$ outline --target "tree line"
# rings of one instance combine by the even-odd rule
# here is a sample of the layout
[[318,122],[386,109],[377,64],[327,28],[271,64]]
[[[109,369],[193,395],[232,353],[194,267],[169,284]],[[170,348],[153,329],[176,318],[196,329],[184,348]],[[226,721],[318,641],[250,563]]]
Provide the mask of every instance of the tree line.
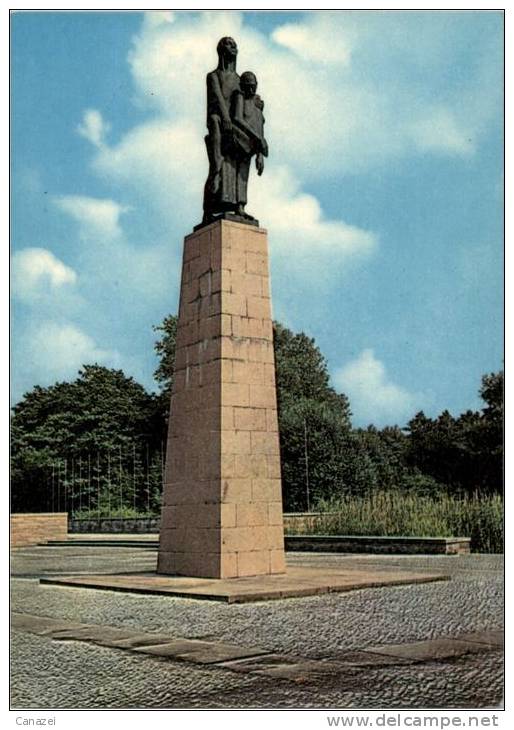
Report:
[[[275,321],[274,340],[284,504],[285,511],[303,511],[313,509],[322,502],[388,490],[430,496],[446,493],[455,496],[503,494],[503,371],[483,375],[479,391],[485,407],[453,417],[447,410],[434,419],[419,411],[405,426],[352,428],[350,400],[330,386],[327,362],[313,339],[302,333],[295,333]],[[86,509],[92,505],[101,512],[115,504],[140,512],[157,511],[160,499],[177,327],[177,316],[169,315],[155,330],[158,338],[154,348],[159,360],[155,375],[160,391],[153,394],[121,371],[94,364],[84,365],[73,382],[60,382],[48,387],[36,386],[13,407],[11,423],[11,511],[45,511],[49,504],[49,492],[66,486],[67,509]]]

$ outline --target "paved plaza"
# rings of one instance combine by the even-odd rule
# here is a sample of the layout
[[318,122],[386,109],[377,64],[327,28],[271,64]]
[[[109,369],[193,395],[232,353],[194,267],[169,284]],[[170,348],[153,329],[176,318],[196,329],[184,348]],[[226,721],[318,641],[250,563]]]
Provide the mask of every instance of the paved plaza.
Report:
[[155,571],[157,556],[154,544],[143,547],[72,544],[65,546],[26,547],[13,550],[11,700],[13,708],[404,708],[488,708],[501,706],[503,699],[503,556],[468,555],[450,556],[407,556],[287,554],[288,564],[295,568],[323,567],[359,573],[389,571],[449,575],[450,581],[362,589],[349,592],[232,605],[213,601],[155,595],[147,595],[40,584],[40,577]]

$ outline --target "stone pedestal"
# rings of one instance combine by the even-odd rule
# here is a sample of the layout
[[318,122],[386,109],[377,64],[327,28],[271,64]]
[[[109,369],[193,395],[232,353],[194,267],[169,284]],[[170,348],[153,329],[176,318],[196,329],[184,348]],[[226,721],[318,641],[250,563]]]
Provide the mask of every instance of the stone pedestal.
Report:
[[175,368],[167,449],[158,566],[158,573],[217,578],[268,575],[285,571],[279,447],[266,230],[221,219],[185,237]]

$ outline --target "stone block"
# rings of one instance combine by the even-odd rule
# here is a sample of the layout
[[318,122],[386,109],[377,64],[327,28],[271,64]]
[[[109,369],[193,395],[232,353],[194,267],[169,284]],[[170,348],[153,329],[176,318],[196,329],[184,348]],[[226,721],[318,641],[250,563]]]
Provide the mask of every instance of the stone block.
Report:
[[276,393],[275,388],[269,385],[251,384],[248,386],[249,392],[249,399],[248,404],[253,407],[262,408],[276,408]]
[[194,258],[199,257],[199,250],[200,246],[198,237],[192,237],[186,237],[184,244],[184,248],[183,259],[184,263],[188,262]]
[[267,547],[271,550],[284,550],[284,537],[283,524],[272,526],[271,525],[267,527]]
[[262,340],[250,340],[248,343],[248,361],[251,362],[274,363],[274,352],[272,343]]
[[230,274],[230,290],[235,293],[243,295],[245,298],[250,297],[261,297],[263,287],[262,280],[262,276],[254,274],[248,274],[245,272],[232,271]]
[[252,480],[249,478],[224,478],[221,483],[221,503],[246,503],[251,501],[252,495]]
[[252,478],[252,501],[277,502],[281,500],[281,486],[280,479],[260,478]]
[[254,550],[250,551],[241,551],[237,553],[238,573],[241,576],[263,575],[270,573],[270,565],[269,552],[266,550]]
[[221,401],[224,406],[250,406],[250,400],[249,395],[250,391],[250,387],[248,384],[238,383],[227,383],[225,382],[221,384]]
[[268,263],[268,259],[265,253],[258,253],[248,252],[246,255],[246,272],[250,274],[257,274],[263,276],[269,276]]
[[267,477],[271,479],[276,479],[280,480],[281,476],[281,469],[280,458],[276,456],[267,455]]
[[284,550],[282,549],[278,549],[276,550],[270,550],[270,571],[272,574],[279,573],[286,573],[286,566]]
[[266,409],[266,430],[269,432],[278,432],[278,415],[276,409]]
[[263,526],[268,524],[268,505],[265,503],[240,503],[236,505],[236,526]]
[[253,431],[263,431],[267,429],[266,420],[266,411],[263,409],[251,408],[233,407],[233,416],[235,428],[237,429]]
[[262,478],[267,477],[268,472],[267,459],[261,455],[250,455],[248,456],[235,456],[235,476],[240,477]]
[[251,448],[250,453],[257,455],[258,454],[272,455],[279,454],[279,446],[278,433],[263,431],[264,432],[256,431],[250,431],[251,441]]
[[251,344],[246,338],[242,338],[223,336],[220,339],[221,357],[233,360],[240,360],[245,362],[250,360],[249,353],[249,344]]
[[221,311],[226,314],[235,315],[243,317],[247,316],[247,299],[244,294],[228,292],[224,292],[222,296],[222,307]]
[[232,430],[240,428],[235,421],[235,410],[238,410],[230,406],[221,406],[221,417],[220,426],[221,430]]
[[279,502],[268,502],[267,506],[268,508],[268,524],[272,526],[282,526],[284,523],[282,503],[281,501]]
[[220,517],[221,525],[225,528],[237,527],[237,513],[236,511],[239,505],[235,503],[222,503],[219,505],[220,511]]
[[259,319],[271,318],[270,300],[266,298],[260,297],[249,296],[246,303],[247,311],[247,316]]
[[237,552],[223,552],[220,556],[220,578],[234,578],[238,577]]
[[251,454],[251,436],[250,432],[234,430],[235,431],[223,431],[221,434],[221,453],[235,454]]

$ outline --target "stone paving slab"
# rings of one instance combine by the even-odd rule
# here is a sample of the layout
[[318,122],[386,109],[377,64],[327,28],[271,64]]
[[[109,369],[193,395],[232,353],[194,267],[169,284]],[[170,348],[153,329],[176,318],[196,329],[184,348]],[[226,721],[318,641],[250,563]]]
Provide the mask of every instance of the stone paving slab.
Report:
[[265,650],[255,647],[243,647],[220,642],[208,642],[196,640],[176,640],[171,642],[155,645],[135,647],[135,651],[151,655],[171,658],[178,660],[202,664],[216,664],[240,658],[244,658],[261,654],[266,654]]
[[128,573],[104,575],[74,575],[54,577],[41,577],[40,583],[45,584],[149,594],[222,601],[229,603],[239,603],[349,591],[358,589],[424,583],[451,579],[446,575],[408,572],[401,570],[390,571],[346,570],[339,568],[326,568],[289,566],[286,574],[243,578],[221,579],[191,578],[179,576],[165,576],[154,573]]
[[352,668],[347,665],[327,660],[315,660],[297,656],[274,654],[270,654],[260,657],[253,657],[240,661],[227,662],[217,665],[239,673],[250,673],[279,679],[283,679],[298,682],[307,682],[319,680],[328,675],[332,676],[344,673],[352,675]]
[[62,619],[58,619],[47,617],[42,617],[29,614],[19,613],[13,613],[11,616],[11,628],[18,629],[42,636],[51,634],[54,632],[70,630],[71,629],[80,630],[84,625],[80,623],[73,623]]
[[504,647],[504,632],[500,630],[485,630],[485,631],[462,634],[457,637],[461,640],[483,644],[496,647]]
[[240,658],[266,654],[266,650],[253,646],[243,646],[222,642],[175,638],[167,634],[161,634],[101,625],[75,624],[49,618],[17,613],[13,613],[11,623],[12,627],[16,629],[47,636],[55,640],[64,641],[78,641],[91,642],[101,646],[127,650],[201,664],[213,664]]
[[413,660],[408,658],[371,652],[364,650],[359,651],[344,651],[331,653],[330,658],[347,665],[358,667],[365,667],[371,669],[374,667],[393,666],[412,664]]
[[470,653],[484,652],[485,645],[475,642],[463,641],[460,636],[458,639],[450,638],[441,638],[424,641],[401,644],[382,645],[370,647],[366,647],[365,651],[371,653],[384,654],[388,656],[393,656],[417,662],[446,659]]

